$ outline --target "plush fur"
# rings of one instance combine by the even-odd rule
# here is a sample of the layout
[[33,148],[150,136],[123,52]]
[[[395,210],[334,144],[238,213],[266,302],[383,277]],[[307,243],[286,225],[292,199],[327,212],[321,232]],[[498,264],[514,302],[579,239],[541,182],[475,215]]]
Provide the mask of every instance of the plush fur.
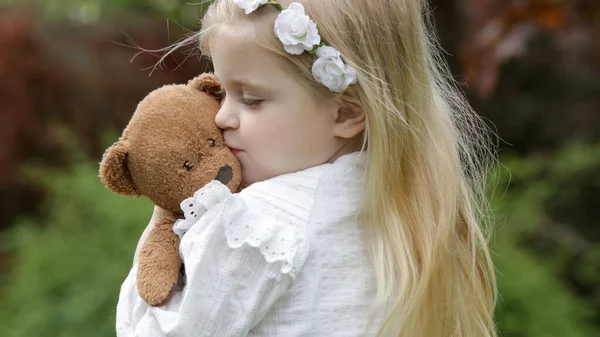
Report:
[[224,143],[222,132],[213,121],[219,109],[219,98],[220,84],[212,74],[203,74],[184,85],[167,85],[152,92],[141,101],[119,140],[106,150],[100,165],[100,178],[107,188],[119,194],[130,196],[146,196],[156,205],[170,212],[156,222],[140,251],[137,287],[140,295],[148,304],[155,306],[164,304],[170,299],[177,284],[182,264],[179,254],[179,238],[173,231],[173,223],[183,215],[179,204],[211,180],[219,180],[235,193],[241,186],[241,168],[239,162]]

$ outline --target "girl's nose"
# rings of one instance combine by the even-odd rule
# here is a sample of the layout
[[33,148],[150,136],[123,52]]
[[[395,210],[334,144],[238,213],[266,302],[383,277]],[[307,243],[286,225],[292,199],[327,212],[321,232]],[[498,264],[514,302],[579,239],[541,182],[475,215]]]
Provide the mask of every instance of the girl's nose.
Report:
[[233,108],[232,104],[228,104],[228,100],[226,99],[222,104],[220,109],[217,114],[215,118],[215,122],[219,128],[224,129],[235,129],[239,128],[239,119],[237,114]]

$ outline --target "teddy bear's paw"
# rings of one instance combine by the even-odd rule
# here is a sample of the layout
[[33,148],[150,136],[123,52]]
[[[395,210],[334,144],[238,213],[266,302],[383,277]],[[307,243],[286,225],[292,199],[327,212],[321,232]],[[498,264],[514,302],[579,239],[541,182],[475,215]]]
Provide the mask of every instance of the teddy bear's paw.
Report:
[[143,270],[140,265],[140,269],[138,272],[137,286],[140,297],[150,305],[153,306],[160,306],[168,302],[172,297],[177,289],[179,289],[178,284],[179,274],[179,267],[175,268],[171,270],[167,269],[155,270],[151,272],[148,270]]

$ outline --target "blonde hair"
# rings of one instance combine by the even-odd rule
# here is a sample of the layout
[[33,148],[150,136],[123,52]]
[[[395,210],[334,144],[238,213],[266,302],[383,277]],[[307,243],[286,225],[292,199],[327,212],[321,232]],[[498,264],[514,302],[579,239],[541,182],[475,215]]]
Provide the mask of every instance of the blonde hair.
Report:
[[[344,61],[356,70],[358,81],[354,86],[367,120],[364,143],[368,146],[364,206],[360,218],[370,233],[370,251],[376,273],[377,291],[376,303],[387,303],[392,297],[395,301],[380,331],[380,335],[440,337],[496,336],[493,314],[497,296],[493,265],[487,245],[486,226],[490,219],[485,196],[486,166],[494,161],[486,126],[472,110],[453,82],[431,29],[425,0],[301,0],[309,17],[320,25],[320,35],[327,43],[340,51]],[[293,65],[303,83],[324,95],[334,95],[312,78],[311,67],[314,57],[305,53],[299,56],[286,53],[273,33],[273,23],[278,11],[271,6],[265,6],[247,16],[230,0],[216,0],[208,9],[202,21],[202,30],[190,38],[200,42],[202,53],[210,54],[208,41],[219,29],[235,25],[253,39]],[[292,1],[279,1],[286,6]]]

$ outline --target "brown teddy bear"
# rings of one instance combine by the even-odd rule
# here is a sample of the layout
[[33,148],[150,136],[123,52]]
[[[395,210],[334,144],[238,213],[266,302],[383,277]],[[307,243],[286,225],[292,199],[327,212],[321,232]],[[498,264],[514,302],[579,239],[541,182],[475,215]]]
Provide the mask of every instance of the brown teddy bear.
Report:
[[119,194],[130,196],[146,196],[156,205],[168,211],[157,221],[140,250],[137,286],[139,294],[149,305],[158,306],[166,303],[171,297],[178,282],[182,262],[179,255],[179,238],[173,231],[173,223],[184,216],[179,204],[213,179],[224,183],[233,193],[241,188],[241,164],[225,144],[222,133],[213,120],[220,107],[220,84],[212,74],[203,74],[183,85],[166,85],[152,92],[141,101],[119,140],[106,150],[100,165],[100,178],[107,188]]

